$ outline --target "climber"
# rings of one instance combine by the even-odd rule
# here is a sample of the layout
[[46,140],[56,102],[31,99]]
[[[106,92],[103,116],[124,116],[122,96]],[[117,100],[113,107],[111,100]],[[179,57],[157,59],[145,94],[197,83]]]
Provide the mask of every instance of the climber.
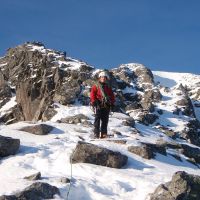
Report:
[[[90,98],[91,104],[93,107],[95,111],[94,131],[94,138],[106,138],[107,136],[107,129],[109,117],[109,112],[114,109],[115,97],[111,87],[108,84],[109,78],[110,78],[107,71],[101,71],[98,76],[98,80],[96,84],[93,85],[90,94]],[[101,123],[101,127],[100,125]]]

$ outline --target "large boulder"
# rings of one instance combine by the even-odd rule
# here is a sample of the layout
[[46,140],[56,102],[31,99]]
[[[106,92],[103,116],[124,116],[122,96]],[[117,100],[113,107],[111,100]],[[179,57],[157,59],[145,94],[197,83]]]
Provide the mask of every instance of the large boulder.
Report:
[[57,194],[59,195],[60,193],[58,188],[47,183],[40,182],[36,182],[31,185],[23,190],[22,192],[17,193],[14,195],[5,195],[0,197],[0,200],[37,200],[48,199],[52,199],[55,197],[53,196]]
[[159,185],[151,196],[150,199],[151,200],[196,200],[200,199],[200,189],[199,191],[200,185],[200,176],[189,174],[183,171],[179,171],[181,172],[176,172],[173,176],[171,181],[167,183]]
[[128,158],[127,156],[120,154],[122,153],[112,151],[105,148],[103,148],[93,144],[82,142],[78,142],[78,143],[75,150],[71,157],[72,163],[89,163],[97,165],[105,166],[115,168],[120,168],[126,165]]
[[5,137],[0,135],[0,157],[3,157],[16,154],[19,149],[20,145],[20,140],[18,139],[14,139],[10,137]]
[[19,130],[23,131],[37,135],[46,135],[54,129],[54,127],[46,124],[37,124],[39,125],[27,126],[22,128]]
[[143,158],[147,159],[151,159],[155,157],[156,153],[160,153],[161,154],[166,155],[166,148],[165,144],[159,144],[143,143],[139,144],[141,145],[135,146],[130,146],[128,147],[128,151],[137,155],[141,156]]

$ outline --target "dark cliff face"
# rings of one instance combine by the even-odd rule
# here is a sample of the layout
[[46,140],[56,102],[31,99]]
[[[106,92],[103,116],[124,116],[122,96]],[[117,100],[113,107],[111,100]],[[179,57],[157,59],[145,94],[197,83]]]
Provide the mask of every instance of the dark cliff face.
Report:
[[[0,85],[5,95],[1,97],[6,99],[5,104],[11,97],[11,88],[14,88],[12,93],[16,93],[16,100],[17,104],[20,108],[22,117],[25,120],[38,120],[42,119],[42,114],[51,107],[54,101],[58,102],[65,105],[73,103],[80,92],[80,83],[90,77],[90,72],[93,68],[84,63],[68,58],[66,58],[64,54],[56,51],[45,49],[43,45],[39,44],[24,44],[15,48],[9,49],[5,57],[0,60],[1,65],[2,65],[0,73]],[[71,69],[74,65],[78,65],[80,75],[73,69]]]

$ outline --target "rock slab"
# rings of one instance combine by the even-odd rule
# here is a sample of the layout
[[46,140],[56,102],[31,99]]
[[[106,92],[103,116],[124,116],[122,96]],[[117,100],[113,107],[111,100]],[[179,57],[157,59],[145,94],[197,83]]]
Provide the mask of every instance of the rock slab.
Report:
[[115,152],[98,146],[93,144],[82,142],[78,142],[78,143],[74,152],[71,157],[72,163],[89,163],[98,165],[105,166],[113,168],[120,168],[127,164],[128,158],[127,156],[123,155],[119,152]]

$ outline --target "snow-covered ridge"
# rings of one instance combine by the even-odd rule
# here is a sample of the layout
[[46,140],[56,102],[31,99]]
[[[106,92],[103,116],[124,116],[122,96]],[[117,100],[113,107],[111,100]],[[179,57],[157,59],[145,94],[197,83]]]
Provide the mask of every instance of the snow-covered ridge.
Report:
[[199,86],[200,88],[200,75],[193,74],[189,73],[178,73],[172,72],[156,71],[152,71],[154,75],[154,79],[156,82],[160,82],[161,85],[168,87],[173,87],[178,84],[182,84],[184,86],[186,85],[190,87]]
[[70,69],[71,70],[78,70],[84,65],[88,65],[87,63],[67,56],[65,52],[61,52],[55,51],[51,49],[46,49],[45,46],[41,45],[27,44],[27,49],[28,47],[29,51],[38,51],[42,53],[42,54],[46,54],[47,56],[51,57],[53,62],[56,64],[58,64],[61,69],[64,70]]

